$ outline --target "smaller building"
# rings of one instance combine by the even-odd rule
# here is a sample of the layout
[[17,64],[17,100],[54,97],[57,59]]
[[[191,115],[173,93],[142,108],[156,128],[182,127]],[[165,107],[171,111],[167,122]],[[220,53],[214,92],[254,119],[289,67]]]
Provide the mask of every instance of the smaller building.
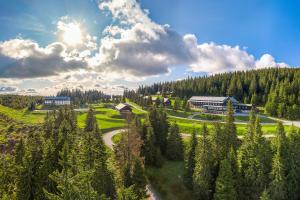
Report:
[[62,96],[58,97],[48,96],[49,97],[45,97],[44,101],[44,105],[51,106],[58,106],[69,105],[71,104],[71,100],[70,97]]
[[122,103],[118,104],[116,107],[115,105],[116,110],[117,110],[121,113],[125,113],[132,112],[132,110],[130,106],[126,104]]

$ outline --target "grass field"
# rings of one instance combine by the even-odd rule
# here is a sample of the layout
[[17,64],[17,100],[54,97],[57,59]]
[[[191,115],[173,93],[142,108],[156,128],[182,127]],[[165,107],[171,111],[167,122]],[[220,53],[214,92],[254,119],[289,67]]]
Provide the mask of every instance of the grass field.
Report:
[[207,120],[216,121],[216,120],[220,121],[224,119],[224,116],[215,115],[200,113],[202,114],[196,115],[192,118],[195,119]]
[[44,121],[45,113],[35,113],[27,111],[27,109],[23,109],[19,110],[14,109],[0,105],[0,113],[1,113],[17,121],[24,123],[34,124],[41,123]]
[[[202,127],[204,122],[202,122],[194,120],[183,119],[173,118],[169,117],[169,122],[176,122],[178,125],[181,133],[192,133],[192,132],[194,128],[196,129],[198,133],[201,132]],[[262,130],[264,134],[274,134],[276,131],[276,125],[274,124],[266,124],[262,125]],[[247,124],[238,124],[236,125],[237,129],[237,133],[238,135],[242,135],[246,133],[247,129]],[[206,124],[209,130],[212,130],[213,126],[213,122],[207,122]],[[285,126],[286,131],[289,131],[289,127],[291,126]]]
[[[250,116],[235,116],[235,120],[238,121],[244,122],[248,122],[250,118],[248,117]],[[276,121],[267,117],[260,117],[260,122],[263,123],[276,123]]]
[[[109,131],[112,130],[124,127],[125,123],[125,119],[121,116],[119,112],[111,108],[107,107],[103,104],[98,104],[100,105],[95,105],[93,106],[95,110],[95,116],[97,121],[100,128],[104,133]],[[87,114],[88,113],[78,113],[77,118],[78,125],[81,129],[82,128],[84,127]]]
[[182,117],[186,118],[192,114],[191,112],[186,112],[179,110],[175,111],[171,109],[166,109],[166,113],[169,115],[174,116]]
[[191,191],[190,191],[184,187],[183,182],[184,162],[165,161],[162,168],[147,168],[146,170],[147,176],[152,185],[158,192],[164,200],[173,200],[190,199],[192,195]]

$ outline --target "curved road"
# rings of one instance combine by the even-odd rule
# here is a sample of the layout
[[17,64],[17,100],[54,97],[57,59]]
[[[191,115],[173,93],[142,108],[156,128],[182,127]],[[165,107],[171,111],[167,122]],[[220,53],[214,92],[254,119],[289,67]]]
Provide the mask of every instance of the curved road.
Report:
[[[124,132],[127,129],[119,129],[117,130],[111,131],[104,134],[103,136],[103,140],[106,146],[107,146],[111,149],[113,149],[113,146],[114,144],[112,140],[112,137],[117,134],[120,133]],[[153,187],[149,184],[146,186],[146,190],[149,197],[147,198],[150,200],[160,200],[159,196],[155,191]]]

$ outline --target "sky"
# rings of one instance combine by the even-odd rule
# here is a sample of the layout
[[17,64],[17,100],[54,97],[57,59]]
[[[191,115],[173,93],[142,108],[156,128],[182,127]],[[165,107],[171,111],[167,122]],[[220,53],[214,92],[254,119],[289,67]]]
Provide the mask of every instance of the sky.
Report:
[[139,85],[174,80],[178,80],[193,76],[200,76],[233,71],[277,67],[298,67],[300,62],[300,1],[286,0],[246,0],[242,1],[236,0],[162,0],[19,0],[0,1],[0,93],[8,93],[53,95],[59,90],[65,88],[86,90],[91,89],[101,90],[107,93],[120,94],[125,88],[134,89]]

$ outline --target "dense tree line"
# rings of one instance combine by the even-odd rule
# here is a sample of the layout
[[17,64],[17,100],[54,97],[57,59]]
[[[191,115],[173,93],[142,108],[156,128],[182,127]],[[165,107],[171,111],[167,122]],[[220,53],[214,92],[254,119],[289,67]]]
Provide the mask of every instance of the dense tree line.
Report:
[[108,95],[106,94],[101,91],[95,90],[91,90],[83,91],[79,89],[75,89],[71,90],[67,89],[63,89],[57,93],[57,96],[66,96],[70,97],[73,104],[76,105],[83,105],[87,103],[91,103],[108,102],[112,101],[116,103],[118,103],[122,101],[122,97],[119,95],[112,95],[114,96]]
[[16,109],[31,108],[36,104],[41,104],[43,101],[43,97],[39,96],[33,96],[15,95],[0,95],[0,103],[1,105]]
[[226,73],[200,77],[190,78],[178,81],[174,81],[154,84],[150,86],[140,86],[136,94],[136,98],[140,96],[155,94],[160,91],[163,95],[170,94],[176,97],[185,98],[189,98],[194,95],[228,96],[233,96],[242,103],[252,103],[261,106],[265,106],[266,112],[274,116],[282,117],[292,119],[300,119],[300,68],[273,68],[271,69],[266,69]]
[[247,133],[241,141],[238,140],[236,134],[236,128],[233,122],[232,108],[229,104],[229,112],[225,126],[215,123],[213,131],[209,132],[205,124],[201,132],[201,137],[196,138],[196,133],[193,133],[187,148],[185,160],[185,170],[184,181],[187,187],[193,191],[194,199],[208,200],[212,199],[217,200],[233,200],[238,199],[253,200],[262,199],[285,200],[295,200],[300,198],[300,135],[300,131],[292,127],[291,131],[287,135],[281,122],[278,123],[277,132],[273,139],[267,140],[263,135],[258,117],[252,111]]

